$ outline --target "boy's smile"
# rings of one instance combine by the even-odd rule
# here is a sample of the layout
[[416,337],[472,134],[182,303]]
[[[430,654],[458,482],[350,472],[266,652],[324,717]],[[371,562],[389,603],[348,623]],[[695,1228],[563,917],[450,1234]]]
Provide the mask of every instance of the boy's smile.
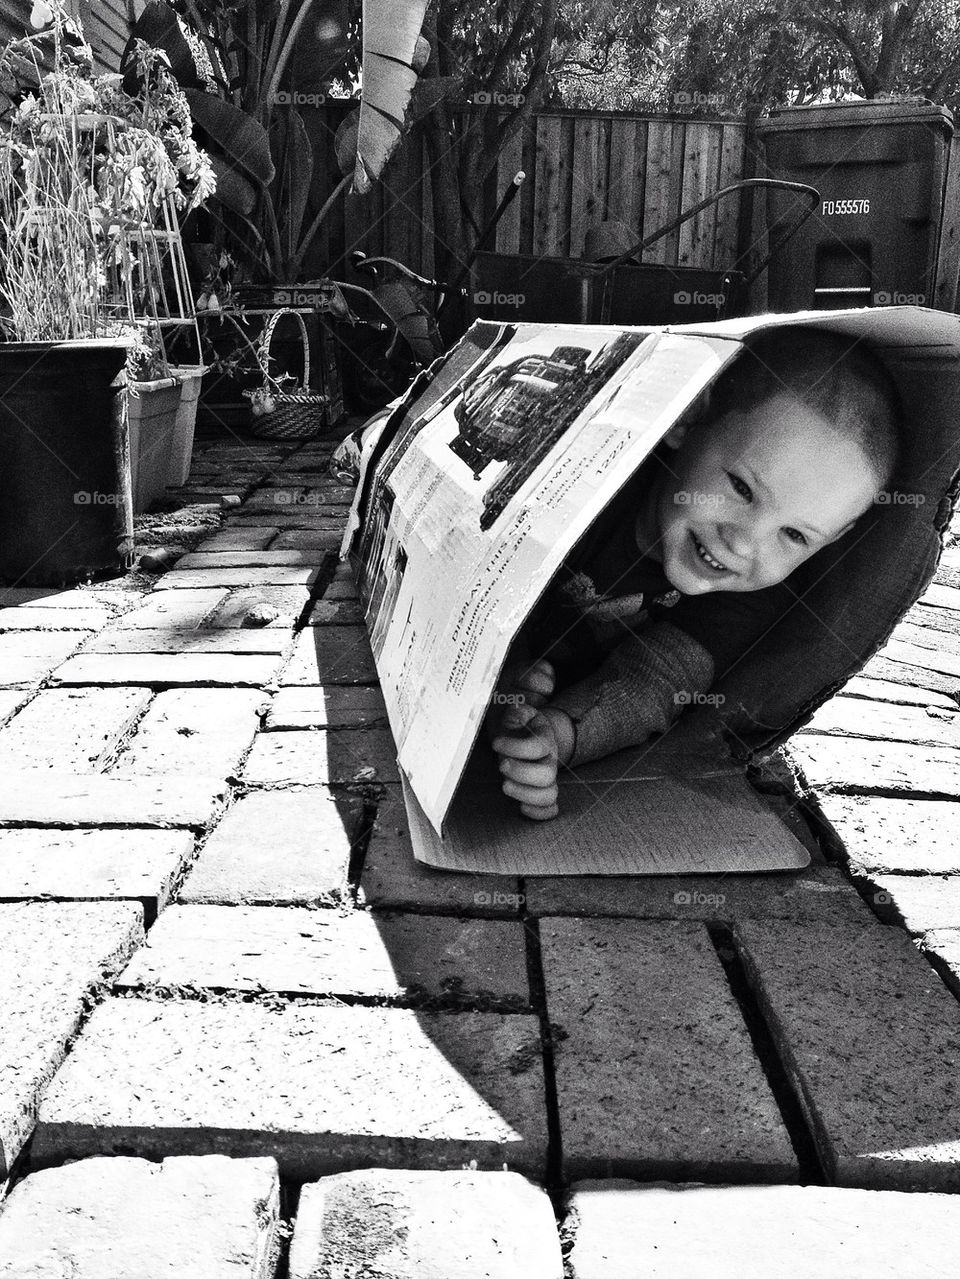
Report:
[[878,487],[875,473],[860,446],[842,436],[829,422],[785,391],[746,411],[731,410],[712,423],[677,424],[665,438],[675,450],[651,495],[651,505],[637,520],[638,547],[662,561],[666,578],[684,595],[715,591],[756,591],[783,581],[804,561],[845,533],[871,505]]

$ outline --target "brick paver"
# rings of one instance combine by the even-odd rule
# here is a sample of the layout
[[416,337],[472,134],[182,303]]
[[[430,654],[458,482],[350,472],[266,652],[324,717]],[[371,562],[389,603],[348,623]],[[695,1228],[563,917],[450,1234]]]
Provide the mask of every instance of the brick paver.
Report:
[[106,898],[141,900],[152,918],[167,903],[174,882],[192,852],[195,837],[188,831],[166,831],[130,827],[123,829],[90,829],[56,830],[33,828],[0,830],[0,899],[33,898],[71,899]]
[[936,970],[940,972],[949,987],[960,1000],[960,928],[944,928],[927,931],[920,940],[923,952],[931,961]]
[[5,1177],[33,1127],[38,1098],[59,1065],[80,1020],[85,1000],[107,975],[119,969],[142,938],[142,913],[139,906],[128,903],[89,902],[0,904],[0,1168],[0,1180]]
[[569,1233],[574,1241],[568,1257],[570,1279],[745,1279],[903,1279],[940,1279],[954,1269],[954,1235],[960,1223],[960,1199],[942,1194],[919,1195],[814,1186],[644,1185],[627,1181],[584,1181],[571,1186]]
[[227,790],[224,779],[207,775],[130,777],[95,774],[70,774],[52,770],[34,769],[8,773],[0,796],[0,825],[22,824],[56,826],[133,825],[167,827],[204,826],[218,814]]
[[370,830],[360,881],[359,900],[368,906],[380,909],[406,909],[479,915],[516,916],[524,899],[517,877],[466,874],[433,870],[414,859],[404,804],[397,787],[393,787],[378,801],[375,820]]
[[258,728],[260,713],[269,703],[261,691],[235,688],[209,689],[167,689],[157,694],[112,770],[114,776],[148,775],[154,773],[190,775],[202,772],[230,776],[237,770],[242,756],[252,743]]
[[260,527],[248,529],[238,528],[225,529],[214,534],[197,545],[196,552],[203,553],[217,551],[263,550],[268,547],[278,532],[277,528]]
[[152,1158],[178,1154],[275,1155],[283,1175],[305,1180],[358,1164],[458,1169],[472,1158],[487,1170],[507,1165],[535,1176],[543,1176],[546,1142],[538,1021],[533,1016],[467,1012],[420,1014],[408,1010],[290,1004],[276,1010],[249,1003],[183,1002],[114,998],[99,1006],[43,1100],[34,1141],[34,1157],[42,1163],[117,1150]]
[[216,607],[228,597],[229,589],[225,587],[185,589],[180,591],[152,594],[139,606],[117,619],[115,625],[117,629],[128,629],[193,628],[206,624],[206,620]]
[[374,1169],[337,1174],[302,1187],[290,1257],[290,1279],[317,1279],[338,1274],[375,1275],[380,1279],[546,1279],[562,1279],[563,1264],[551,1203],[544,1190],[514,1172],[447,1172]]
[[18,769],[54,769],[79,773],[99,771],[106,765],[124,735],[129,732],[151,701],[149,690],[136,688],[98,688],[43,690],[0,731],[0,770],[5,774]]
[[288,643],[291,638],[289,632],[309,605],[311,598],[310,588],[305,586],[261,586],[248,589],[232,588],[228,596],[212,613],[203,625],[213,628],[281,628]]
[[128,654],[135,653],[186,654],[207,653],[242,654],[280,654],[290,642],[288,636],[275,630],[265,629],[245,629],[223,630],[205,626],[200,628],[108,629],[89,641],[84,654]]
[[379,689],[361,686],[317,686],[283,687],[274,695],[263,726],[267,731],[293,729],[329,729],[353,727],[387,726],[386,709]]
[[881,741],[903,741],[934,746],[960,746],[960,713],[937,707],[899,705],[887,702],[837,696],[829,701],[815,712],[807,727],[801,730],[801,736],[811,732],[849,734],[855,729],[857,737]]
[[519,923],[432,916],[306,909],[188,905],[170,907],[150,931],[147,945],[140,949],[117,983],[122,987],[175,986],[399,999],[424,996],[433,1000],[497,1002],[519,1010],[529,1006],[524,930]]
[[639,877],[612,876],[592,877],[529,877],[525,880],[526,906],[532,915],[614,916],[653,919],[724,921],[752,917],[791,918],[857,923],[869,920],[869,912],[857,892],[837,870],[822,866],[812,867],[797,874],[665,876]]
[[901,742],[884,742],[852,737],[839,737],[811,733],[798,735],[791,739],[788,749],[791,757],[800,766],[809,785],[816,790],[839,790],[870,789],[897,792],[925,792],[934,795],[960,799],[960,751],[950,747],[918,746]]
[[280,531],[271,544],[271,549],[293,549],[305,552],[338,552],[342,539],[342,532],[338,529],[286,529]]
[[713,946],[701,925],[613,920],[544,919],[540,927],[548,1015],[554,1031],[556,1072],[564,1166],[567,1175],[642,1173],[647,1176],[735,1176],[744,1180],[792,1180],[798,1171],[792,1145]]
[[246,687],[267,685],[274,679],[283,663],[282,655],[185,651],[176,653],[97,653],[77,656],[63,663],[51,676],[51,683],[63,685],[111,685],[140,684],[154,686],[224,686]]
[[269,550],[226,550],[198,551],[184,555],[177,563],[178,570],[254,567],[260,568],[308,566],[312,568],[317,567],[317,556],[291,549]]
[[0,634],[0,682],[4,687],[38,685],[53,669],[61,663],[93,633],[76,630],[65,632],[30,631],[21,632],[9,631]]
[[360,730],[332,729],[323,733],[293,730],[259,735],[244,767],[244,780],[250,785],[273,785],[365,782],[398,784],[400,779],[396,761],[396,748],[389,728],[371,728]]
[[852,868],[860,873],[877,872],[926,872],[936,874],[960,873],[960,848],[956,840],[957,808],[954,802],[822,793],[817,796],[818,806],[841,841]]
[[801,1101],[828,1174],[837,1184],[874,1189],[957,1191],[960,1187],[960,1098],[955,1087],[960,1065],[960,1006],[900,929],[839,927],[824,925],[753,921],[735,925],[750,977]]
[[348,897],[347,875],[352,845],[361,824],[360,802],[356,798],[335,796],[326,788],[320,786],[292,791],[254,793],[240,798],[223,817],[206,842],[180,895],[180,901],[212,904],[256,902],[283,904],[335,903]]
[[867,876],[867,900],[872,902],[881,918],[886,922],[898,922],[911,933],[918,934],[937,928],[960,927],[960,875],[938,875],[927,873],[923,875],[894,875],[872,874]]
[[267,585],[306,586],[312,585],[317,579],[319,569],[310,566],[298,567],[280,565],[273,567],[249,567],[241,565],[182,570],[176,568],[159,579],[153,589],[159,591],[218,587]]
[[307,628],[298,637],[292,657],[280,680],[281,686],[333,684],[371,684],[376,682],[376,671],[372,652],[364,627],[332,626]]
[[87,630],[94,631],[107,624],[115,616],[111,610],[102,606],[93,606],[85,608],[37,608],[25,605],[0,609],[0,631],[48,630],[53,631]]
[[175,1275],[182,1279],[273,1279],[279,1248],[279,1177],[275,1161],[269,1158],[231,1159],[220,1154],[197,1158],[172,1157],[159,1164],[128,1157],[98,1158],[36,1171],[15,1187],[0,1211],[0,1279],[46,1279],[69,1275],[71,1279],[153,1279]]

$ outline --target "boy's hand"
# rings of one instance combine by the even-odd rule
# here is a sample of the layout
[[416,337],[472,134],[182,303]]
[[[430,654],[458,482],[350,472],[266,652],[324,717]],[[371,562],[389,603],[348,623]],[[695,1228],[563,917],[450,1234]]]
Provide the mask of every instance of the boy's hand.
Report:
[[500,770],[504,777],[502,788],[506,795],[520,802],[520,810],[523,815],[534,820],[546,820],[559,815],[557,773],[559,763],[565,763],[572,755],[574,744],[574,729],[569,717],[559,709],[547,707],[539,708],[527,704],[509,706],[501,721],[501,730],[492,743],[493,749],[500,757]]
[[507,693],[502,701],[496,701],[488,713],[485,723],[488,739],[492,743],[509,721],[510,713],[519,706],[528,706],[538,709],[547,704],[555,686],[555,674],[553,666],[543,658],[524,666],[518,671],[514,671],[512,677],[508,674],[504,682],[506,687],[497,690],[499,694]]

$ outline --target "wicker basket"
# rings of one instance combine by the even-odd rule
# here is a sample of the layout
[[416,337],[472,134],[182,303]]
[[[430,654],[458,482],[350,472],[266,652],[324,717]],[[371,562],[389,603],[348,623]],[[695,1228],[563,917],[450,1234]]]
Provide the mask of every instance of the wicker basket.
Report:
[[[309,341],[303,317],[296,311],[284,308],[271,315],[261,338],[258,354],[264,385],[256,390],[243,391],[243,395],[251,400],[251,407],[268,395],[273,401],[273,408],[253,418],[252,434],[260,438],[283,439],[305,439],[317,435],[325,424],[328,399],[325,395],[309,390],[310,370]],[[287,314],[294,316],[298,323],[303,346],[304,371],[302,388],[291,391],[282,390],[278,381],[269,375],[270,344],[278,321]]]

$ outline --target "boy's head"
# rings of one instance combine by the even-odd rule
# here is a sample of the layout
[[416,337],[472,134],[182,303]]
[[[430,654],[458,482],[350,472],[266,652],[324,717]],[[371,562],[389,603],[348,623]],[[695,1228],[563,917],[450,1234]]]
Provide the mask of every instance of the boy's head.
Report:
[[891,478],[899,457],[899,401],[895,386],[879,360],[858,340],[787,326],[767,332],[749,346],[712,388],[705,417],[677,422],[664,439],[675,451],[658,482],[646,536],[672,584],[684,594],[759,590],[784,580],[804,561],[847,532]]

